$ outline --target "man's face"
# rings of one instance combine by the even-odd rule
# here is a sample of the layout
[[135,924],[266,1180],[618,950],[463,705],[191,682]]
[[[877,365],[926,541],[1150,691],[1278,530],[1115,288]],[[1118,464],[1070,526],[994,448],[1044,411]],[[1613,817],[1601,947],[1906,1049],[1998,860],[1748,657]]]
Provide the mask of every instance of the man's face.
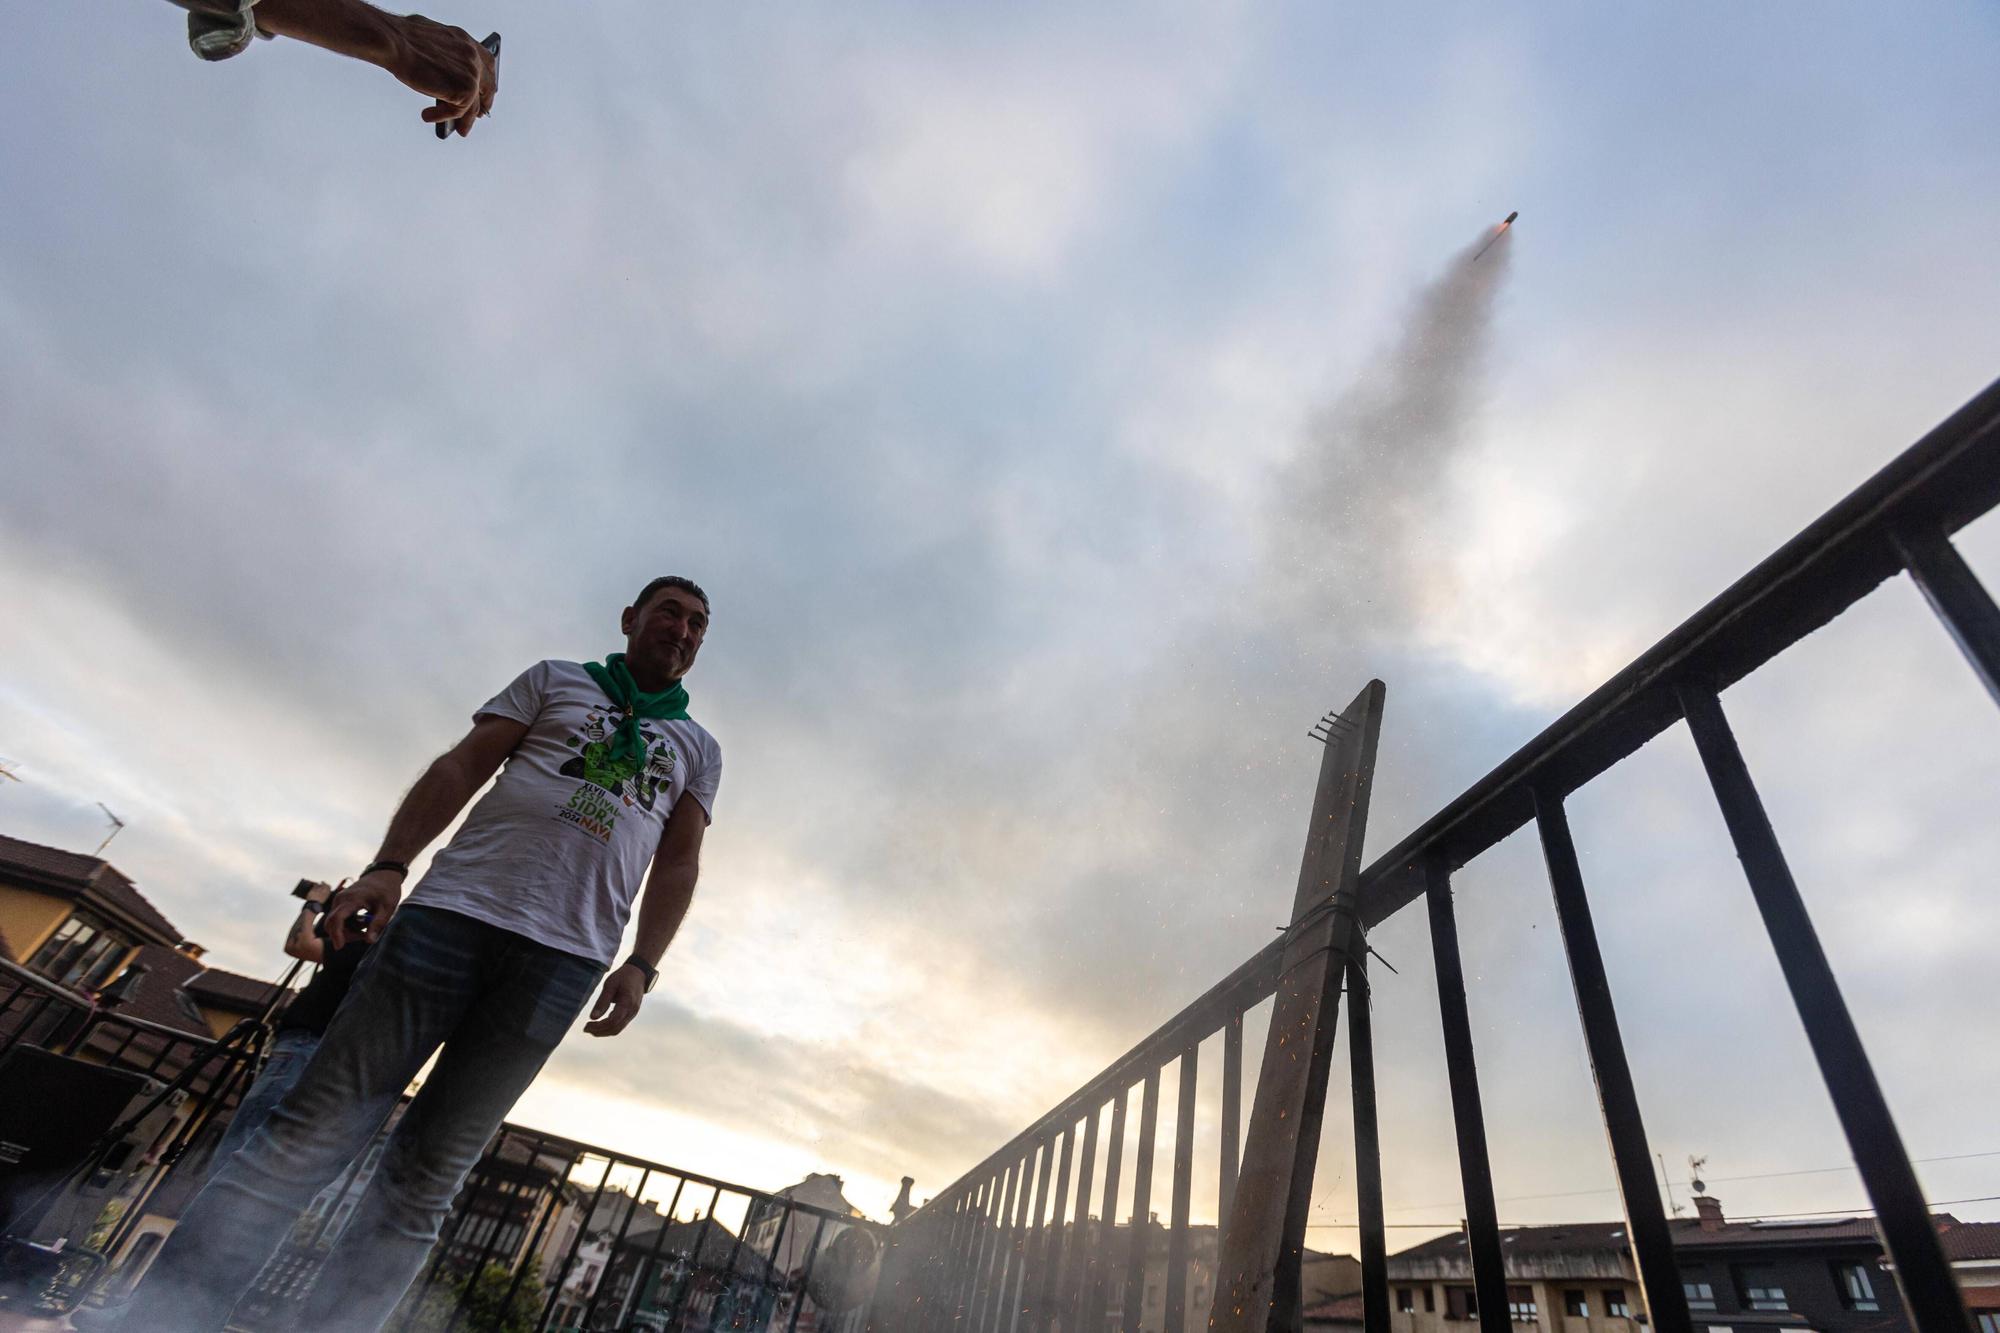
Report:
[[626,608],[621,617],[621,628],[627,637],[627,658],[656,665],[669,679],[680,679],[692,667],[708,627],[708,613],[700,599],[683,589],[668,587],[655,591],[641,607]]

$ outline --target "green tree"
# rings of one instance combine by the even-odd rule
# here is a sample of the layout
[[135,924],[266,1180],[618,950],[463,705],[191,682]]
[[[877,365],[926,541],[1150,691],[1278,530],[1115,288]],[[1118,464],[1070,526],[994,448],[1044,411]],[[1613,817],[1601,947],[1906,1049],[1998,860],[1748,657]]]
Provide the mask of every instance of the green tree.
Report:
[[536,1264],[530,1264],[510,1302],[506,1297],[515,1280],[512,1271],[499,1263],[489,1263],[474,1277],[453,1273],[444,1274],[432,1287],[407,1327],[414,1333],[444,1333],[462,1298],[466,1308],[459,1327],[472,1333],[533,1333],[547,1295]]

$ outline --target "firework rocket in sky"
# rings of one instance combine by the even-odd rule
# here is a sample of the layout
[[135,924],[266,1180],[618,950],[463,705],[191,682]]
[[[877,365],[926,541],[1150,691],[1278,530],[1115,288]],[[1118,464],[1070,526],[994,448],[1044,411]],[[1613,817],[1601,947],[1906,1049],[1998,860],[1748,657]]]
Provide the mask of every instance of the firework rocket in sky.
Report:
[[1481,256],[1508,231],[1519,215],[1517,211],[1512,211],[1494,231],[1492,235],[1473,257],[1474,262]]

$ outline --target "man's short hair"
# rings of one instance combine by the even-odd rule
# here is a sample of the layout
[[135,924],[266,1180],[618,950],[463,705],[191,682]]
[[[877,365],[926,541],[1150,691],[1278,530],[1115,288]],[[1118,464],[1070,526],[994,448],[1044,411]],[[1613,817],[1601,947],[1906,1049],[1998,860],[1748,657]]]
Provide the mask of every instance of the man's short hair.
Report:
[[655,578],[645,585],[632,604],[635,610],[643,609],[650,598],[658,591],[665,588],[675,588],[689,593],[701,602],[705,611],[712,612],[707,594],[691,580],[682,576],[671,575]]

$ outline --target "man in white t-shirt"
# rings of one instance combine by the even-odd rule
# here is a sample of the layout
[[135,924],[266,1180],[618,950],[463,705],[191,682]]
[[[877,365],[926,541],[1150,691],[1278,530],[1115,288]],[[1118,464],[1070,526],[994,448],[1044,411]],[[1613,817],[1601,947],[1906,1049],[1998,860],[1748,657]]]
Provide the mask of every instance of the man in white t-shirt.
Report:
[[[710,612],[706,594],[684,577],[654,579],[621,615],[627,650],[600,663],[538,662],[477,711],[469,734],[428,768],[395,813],[376,860],[337,898],[326,924],[334,948],[357,936],[376,940],[299,1082],[190,1205],[124,1315],[123,1328],[156,1333],[217,1330],[309,1201],[361,1153],[433,1051],[438,1063],[391,1133],[379,1170],[313,1286],[305,1328],[374,1331],[392,1311],[429,1254],[464,1177],[603,978],[585,1032],[612,1037],[634,1018],[690,902],[722,764],[716,740],[689,716],[682,681],[703,642]],[[400,889],[409,866],[498,771],[497,780],[405,900]],[[620,962],[618,947],[643,880],[634,951]]]

